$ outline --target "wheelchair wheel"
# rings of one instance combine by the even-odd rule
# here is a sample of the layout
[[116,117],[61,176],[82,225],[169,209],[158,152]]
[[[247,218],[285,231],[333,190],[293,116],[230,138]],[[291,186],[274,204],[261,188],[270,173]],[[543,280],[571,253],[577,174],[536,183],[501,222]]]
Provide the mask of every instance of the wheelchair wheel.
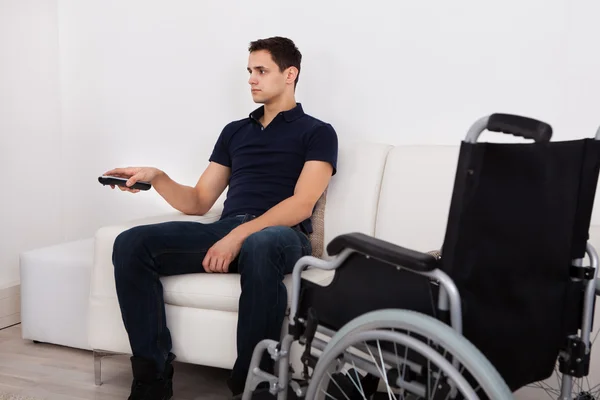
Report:
[[[560,363],[558,360],[552,375],[544,381],[540,381],[529,384],[515,392],[515,398],[521,400],[536,400],[540,398],[555,399],[563,399],[561,392],[566,378],[568,385],[565,391],[566,399],[571,400],[600,400],[600,378],[595,374],[590,371],[589,375],[580,378],[572,377],[567,377],[559,370]],[[600,331],[598,329],[590,343],[593,353],[595,349],[593,345]],[[592,367],[597,366],[593,362]],[[592,360],[594,355],[592,352]]]
[[447,325],[429,316],[412,311],[390,309],[367,313],[351,321],[333,336],[319,357],[307,388],[306,399],[341,399],[348,400],[373,398],[373,392],[365,390],[367,385],[372,388],[372,379],[367,383],[369,377],[377,379],[387,394],[384,398],[413,400],[420,399],[474,399],[487,398],[496,400],[513,399],[511,392],[493,366],[469,341]]

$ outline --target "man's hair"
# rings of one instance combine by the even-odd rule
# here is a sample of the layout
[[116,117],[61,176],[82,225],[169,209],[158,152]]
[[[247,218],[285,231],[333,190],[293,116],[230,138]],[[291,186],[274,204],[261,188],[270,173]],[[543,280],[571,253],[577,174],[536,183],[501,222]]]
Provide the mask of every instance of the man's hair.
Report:
[[268,51],[270,53],[273,60],[278,66],[281,72],[286,69],[292,66],[298,68],[298,74],[295,80],[295,86],[298,82],[300,73],[300,67],[302,56],[300,52],[292,40],[282,37],[276,37],[256,40],[250,43],[249,50],[250,53],[257,51],[264,50]]

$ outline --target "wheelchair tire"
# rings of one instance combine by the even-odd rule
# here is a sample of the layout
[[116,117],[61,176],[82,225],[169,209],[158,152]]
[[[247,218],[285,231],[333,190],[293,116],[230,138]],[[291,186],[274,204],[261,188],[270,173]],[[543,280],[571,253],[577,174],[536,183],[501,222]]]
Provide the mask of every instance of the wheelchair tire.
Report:
[[[429,359],[440,368],[449,366],[456,370],[451,364],[432,348],[428,347],[426,343],[402,333],[388,330],[393,329],[408,331],[432,341],[451,351],[456,360],[467,370],[476,381],[479,388],[488,398],[496,400],[506,400],[514,398],[510,390],[498,372],[482,353],[464,337],[449,326],[434,318],[414,311],[395,309],[387,309],[367,313],[351,321],[335,333],[319,357],[308,386],[306,395],[306,399],[318,399],[317,395],[323,379],[328,380],[329,366],[354,343],[369,340],[377,340],[384,337],[401,339],[405,343],[420,343],[421,347],[427,347],[426,352],[437,355],[437,361],[432,358]],[[466,396],[466,398],[480,398],[476,397]]]

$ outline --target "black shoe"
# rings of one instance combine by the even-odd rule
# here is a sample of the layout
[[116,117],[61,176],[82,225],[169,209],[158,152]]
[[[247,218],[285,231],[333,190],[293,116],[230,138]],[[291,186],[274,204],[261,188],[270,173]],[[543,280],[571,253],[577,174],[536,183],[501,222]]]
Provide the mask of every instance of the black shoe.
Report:
[[174,369],[171,363],[174,359],[174,355],[170,354],[162,374],[158,372],[154,361],[132,356],[131,360],[134,379],[131,388],[131,393],[127,400],[169,400],[173,397],[172,381]]

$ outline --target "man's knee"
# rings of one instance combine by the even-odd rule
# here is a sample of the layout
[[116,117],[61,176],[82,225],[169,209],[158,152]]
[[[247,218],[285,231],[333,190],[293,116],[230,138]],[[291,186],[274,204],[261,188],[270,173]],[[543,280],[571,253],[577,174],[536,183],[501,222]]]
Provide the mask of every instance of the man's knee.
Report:
[[282,226],[276,226],[274,227],[269,227],[252,234],[246,238],[242,246],[240,254],[249,255],[254,255],[258,254],[265,255],[272,255],[278,253],[281,249],[282,236],[289,234],[290,228]]
[[289,273],[295,262],[306,252],[298,233],[291,228],[283,226],[275,226],[264,229],[249,236],[244,242],[241,249],[239,259],[239,273],[246,274],[251,270],[253,274],[258,272],[258,275],[271,274],[279,275]]
[[145,241],[148,237],[147,231],[147,227],[143,226],[138,226],[124,231],[116,237],[113,246],[112,259],[116,277],[120,274],[135,267],[139,263],[132,262],[135,257],[139,257],[145,250]]

